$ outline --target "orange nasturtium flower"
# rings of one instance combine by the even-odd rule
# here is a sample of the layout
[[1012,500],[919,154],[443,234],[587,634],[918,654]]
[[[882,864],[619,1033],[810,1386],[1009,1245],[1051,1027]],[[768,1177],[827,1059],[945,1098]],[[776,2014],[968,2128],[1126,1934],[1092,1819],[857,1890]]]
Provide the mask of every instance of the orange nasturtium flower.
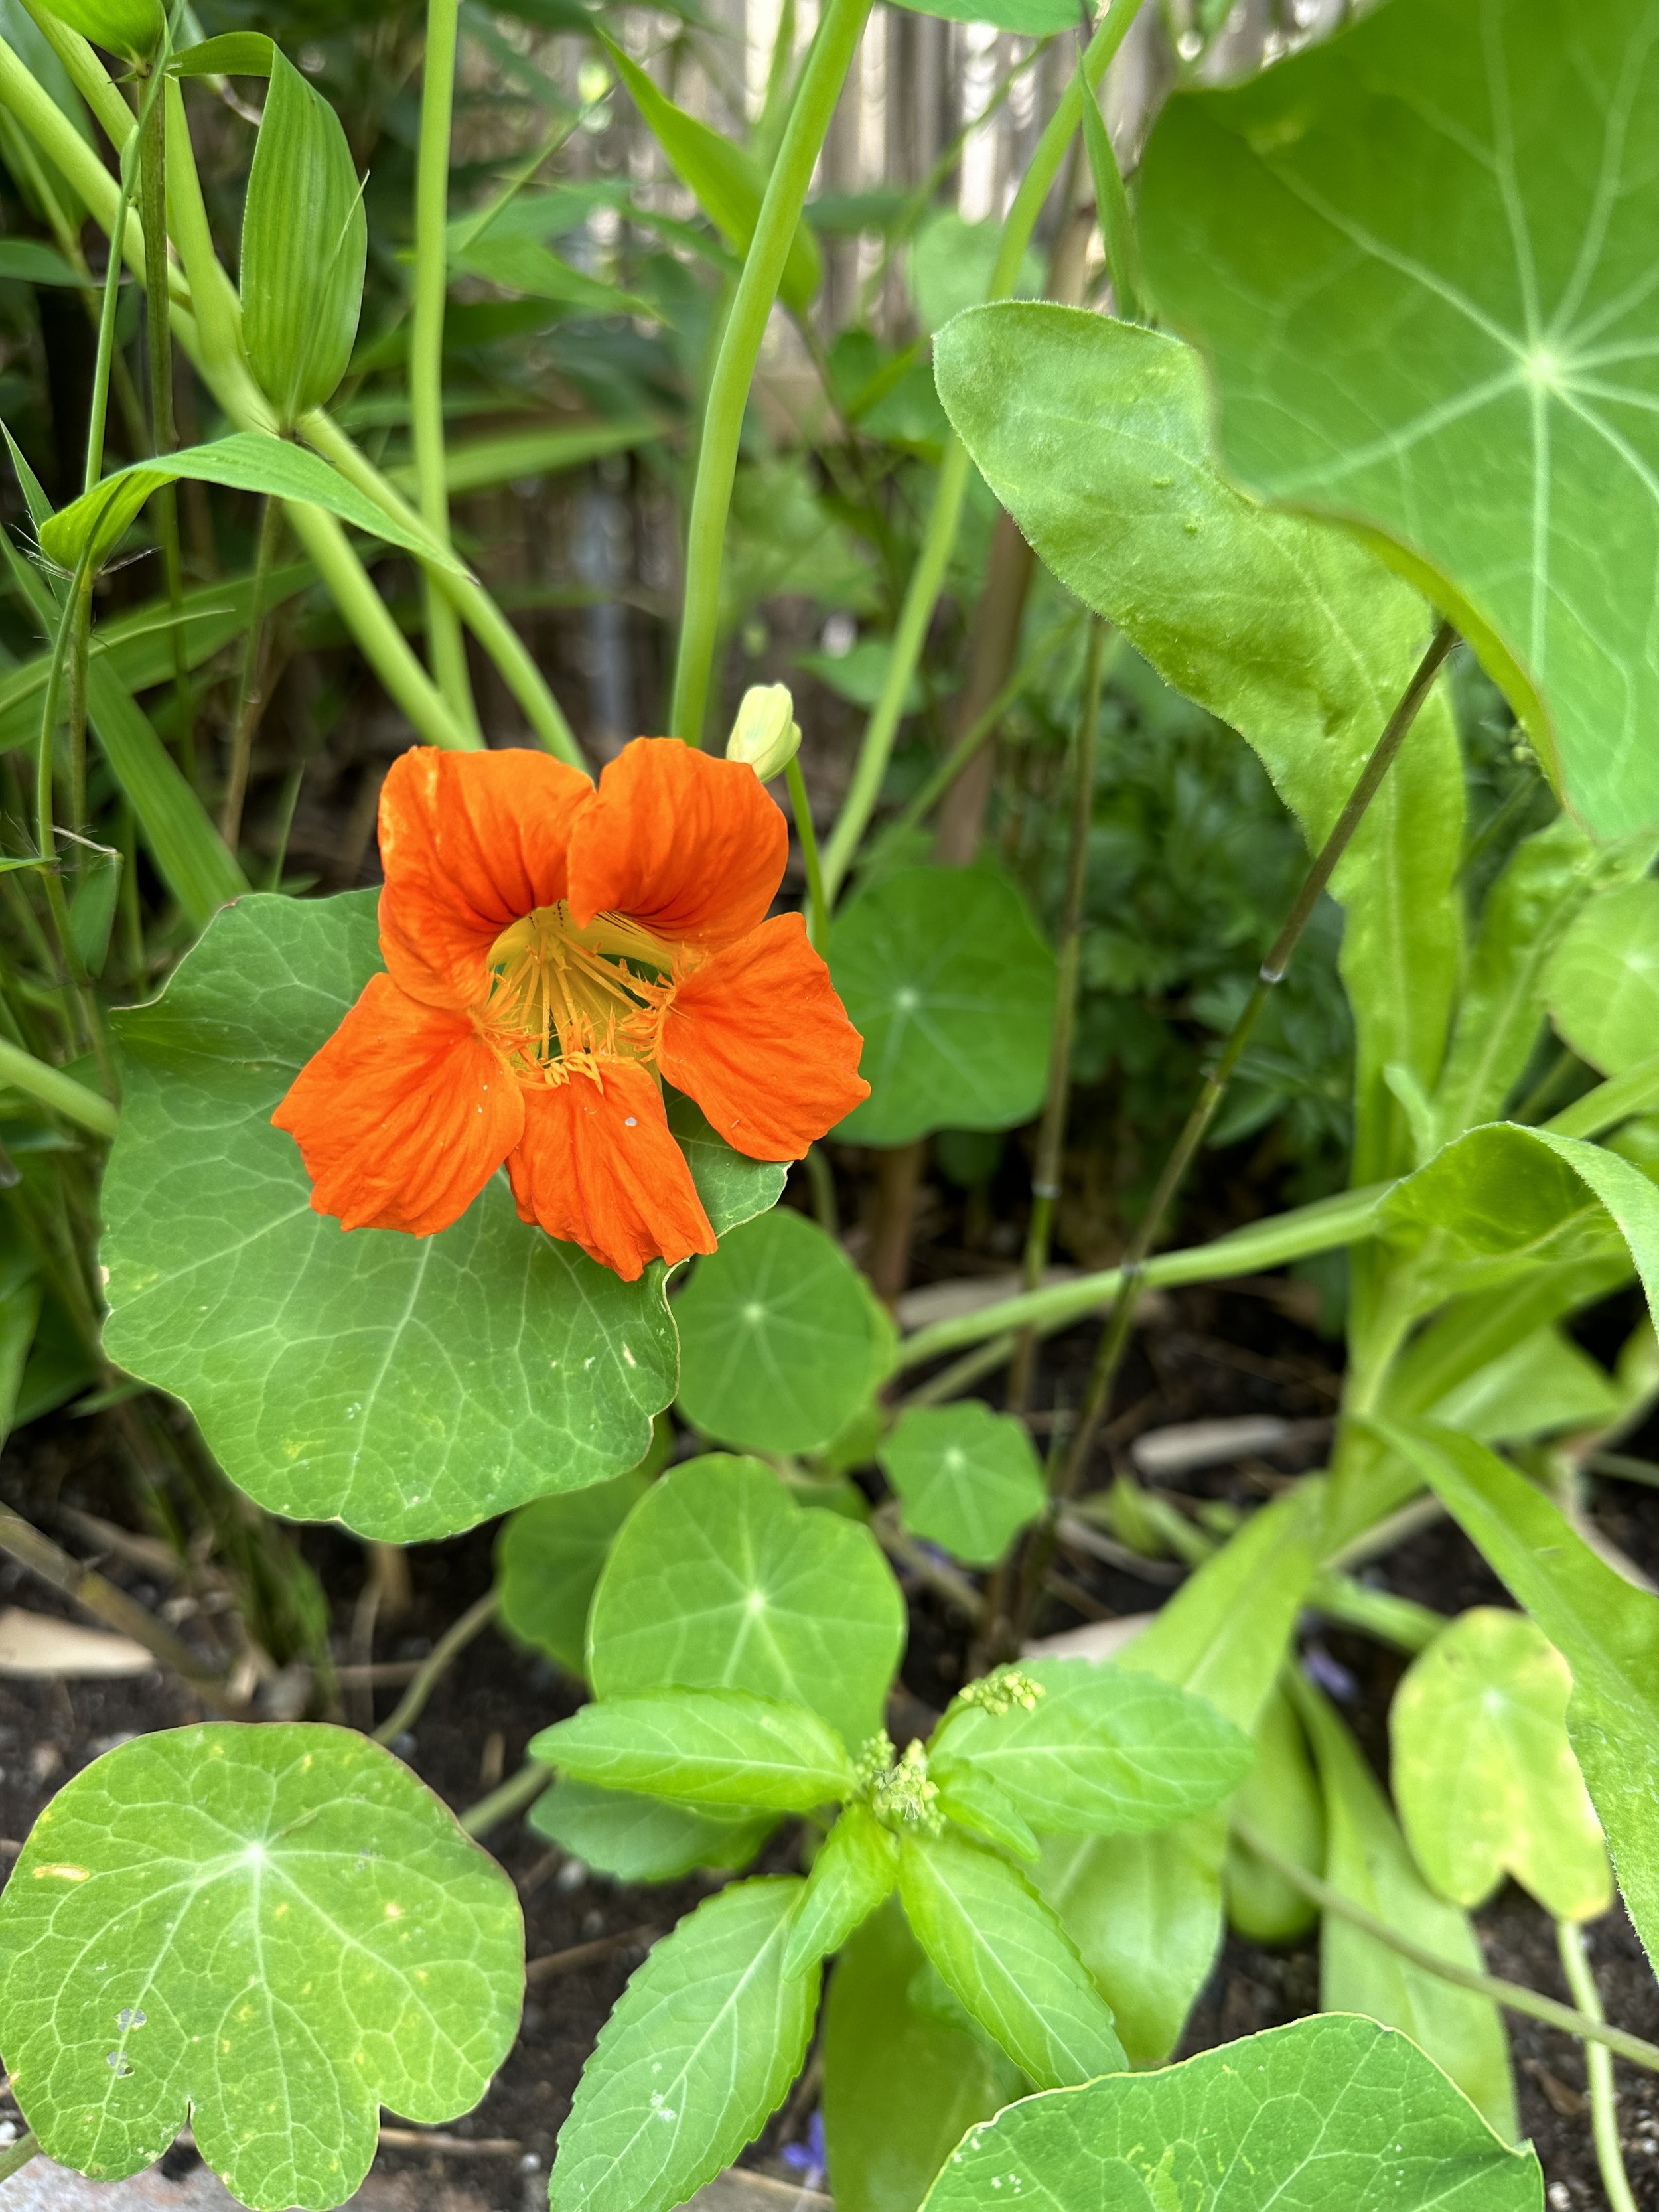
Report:
[[596,789],[574,769],[528,749],[465,753],[418,747],[393,763],[380,800],[380,942],[386,966],[298,1077],[272,1119],[297,1139],[313,1186],[313,1209],[359,1226],[432,1235],[453,1223],[504,1162],[520,1215],[631,1281],[653,1257],[673,1261],[714,1250],[715,1240],[685,1160],[667,1127],[659,1078],[695,1098],[720,1136],[743,1155],[770,1162],[796,1158],[868,1094],[857,1070],[861,1044],[796,913],[766,918],[787,858],[786,821],[748,766],[708,757],[675,739],[639,738],[605,769]]

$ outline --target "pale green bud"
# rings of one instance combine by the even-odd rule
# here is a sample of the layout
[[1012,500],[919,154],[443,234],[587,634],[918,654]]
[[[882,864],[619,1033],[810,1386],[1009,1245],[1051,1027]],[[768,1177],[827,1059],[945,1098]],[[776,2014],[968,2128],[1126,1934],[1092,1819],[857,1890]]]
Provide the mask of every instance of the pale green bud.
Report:
[[748,763],[763,784],[781,774],[799,750],[801,733],[793,719],[793,695],[786,685],[752,686],[744,695],[726,746],[726,758]]

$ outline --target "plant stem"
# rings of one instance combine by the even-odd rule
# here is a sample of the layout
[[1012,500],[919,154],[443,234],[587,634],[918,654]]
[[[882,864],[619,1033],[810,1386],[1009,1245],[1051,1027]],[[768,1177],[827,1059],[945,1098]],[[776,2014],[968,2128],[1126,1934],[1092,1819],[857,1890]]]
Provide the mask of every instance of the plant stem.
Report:
[[40,2153],[40,2145],[32,2131],[26,2131],[15,2142],[0,2152],[0,2182],[3,2181],[19,2171]]
[[[166,101],[162,96],[166,43],[143,88],[138,126],[141,219],[146,240],[146,328],[153,447],[157,455],[171,453],[177,444],[173,403],[166,192]],[[171,639],[180,763],[187,780],[195,785],[195,755],[192,703],[181,619],[183,592],[176,484],[168,481],[153,495],[157,532],[162,549],[168,605],[173,619]]]
[[35,1058],[20,1047],[0,1037],[0,1083],[14,1089],[97,1136],[107,1139],[114,1137],[118,1119],[116,1108],[107,1100],[63,1071]]
[[[1139,245],[1121,171],[1099,107],[1097,91],[1085,79],[1080,93],[1084,140],[1096,192],[1096,212],[1111,289],[1114,313],[1120,318],[1138,321],[1145,319],[1140,293]],[[1085,74],[1080,33],[1079,38],[1079,74]]]
[[[1616,2093],[1611,2051],[1603,2045],[1586,2039],[1584,2051],[1595,2147],[1610,2212],[1638,2212],[1625,2165],[1620,2138]],[[1558,1947],[1567,1983],[1579,2010],[1593,2020],[1603,2023],[1606,2015],[1580,1924],[1564,1919],[1557,1922]]]
[[[112,367],[115,357],[115,332],[123,258],[111,244],[102,293],[98,323],[91,402],[88,418],[82,489],[84,493],[94,489],[101,475]],[[130,141],[122,158],[120,190],[114,228],[118,234],[125,226],[132,200],[137,180],[136,140]]]
[[[1031,1185],[1032,1209],[1023,1261],[1023,1286],[1027,1293],[1037,1290],[1049,1257],[1054,1207],[1059,1195],[1063,1145],[1070,1093],[1070,1063],[1074,1035],[1100,702],[1104,661],[1105,624],[1097,617],[1090,623],[1073,772],[1073,805],[1067,875],[1059,942],[1055,1022]],[[1007,1410],[1022,1413],[1028,1401],[1035,1366],[1036,1333],[1028,1327],[1022,1334],[1008,1382]]]
[[993,735],[1010,707],[1024,689],[1029,678],[1022,672],[1011,676],[986,708],[972,720],[893,823],[891,834],[896,836],[918,827]]
[[1253,1823],[1234,1813],[1231,1825],[1237,1838],[1323,1911],[1333,1912],[1434,1977],[1486,1997],[1505,2008],[1530,2016],[1592,2044],[1597,2044],[1649,2071],[1659,2072],[1659,2046],[1521,1984],[1458,1965],[1417,1942],[1344,1895],[1282,1852]]
[[374,1741],[390,1745],[419,1715],[450,1662],[495,1619],[498,1600],[493,1588],[463,1613],[439,1639],[390,1716],[374,1732]]
[[[952,435],[941,462],[924,542],[896,623],[881,694],[867,725],[842,810],[825,850],[825,892],[833,906],[878,802],[907,696],[947,573],[969,476],[967,452]],[[1011,208],[986,297],[993,301],[1010,296],[1039,216],[1081,120],[1083,87],[1097,85],[1139,13],[1141,0],[1117,0],[1090,43],[1081,69],[1073,75],[1042,136]]]
[[828,0],[793,101],[720,339],[704,416],[687,538],[685,594],[671,716],[672,732],[694,745],[701,743],[718,635],[723,545],[741,430],[755,368],[817,161],[869,10],[872,0]]
[[[458,31],[459,0],[428,0],[416,185],[414,289],[408,372],[411,433],[421,512],[434,538],[447,550],[450,539],[442,399],[442,346],[447,287],[447,187]],[[459,614],[428,569],[422,580],[429,653],[436,684],[457,720],[482,744]]]
[[1259,971],[1256,984],[1230,1032],[1174,1146],[1121,1263],[1125,1285],[1103,1332],[1071,1443],[1060,1474],[1059,1494],[1068,1495],[1076,1488],[1089,1457],[1127,1344],[1149,1255],[1161,1234],[1166,1216],[1204,1140],[1267,1000],[1285,973],[1300,937],[1423,704],[1457,635],[1452,625],[1443,619],[1305,878],[1287,919]]
[[77,574],[66,611],[70,623],[67,660],[64,681],[69,780],[68,798],[69,827],[77,836],[85,836],[88,818],[86,737],[87,711],[87,680],[90,628],[91,574],[83,563]]
[[226,786],[220,820],[220,835],[234,855],[237,848],[250,765],[252,739],[264,702],[260,678],[265,638],[266,606],[270,580],[283,526],[283,509],[281,501],[268,495],[264,501],[235,713],[233,720]]
[[786,779],[807,880],[810,940],[822,952],[827,939],[828,921],[818,848],[810,800],[798,758],[791,758],[786,768]]
[[529,1805],[554,1779],[553,1769],[531,1759],[514,1775],[459,1816],[459,1826],[469,1835],[477,1839]]

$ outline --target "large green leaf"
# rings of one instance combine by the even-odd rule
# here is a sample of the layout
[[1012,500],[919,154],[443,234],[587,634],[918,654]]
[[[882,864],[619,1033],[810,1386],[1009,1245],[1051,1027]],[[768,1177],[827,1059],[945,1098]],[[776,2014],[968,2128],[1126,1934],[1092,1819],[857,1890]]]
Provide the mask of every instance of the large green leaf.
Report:
[[1650,1056],[1659,1041],[1659,881],[1648,878],[1607,890],[1581,909],[1554,953],[1545,978],[1545,990],[1555,1027],[1576,1052],[1607,1077],[1618,1074]]
[[[1348,1729],[1321,1694],[1297,1676],[1293,1682],[1297,1710],[1313,1747],[1324,1792],[1328,1842],[1325,1880],[1344,1896],[1418,1943],[1464,1969],[1485,1971],[1480,1945],[1465,1914],[1431,1892],[1412,1857],[1382,1792]],[[1441,1980],[1334,1911],[1325,1914],[1322,1933],[1322,2004],[1330,2011],[1355,2011],[1404,2031],[1450,2075],[1506,2142],[1514,2142],[1517,2127],[1507,2039],[1501,2015],[1491,2000]]]
[[824,2017],[823,2111],[830,2187],[838,2212],[915,2212],[943,2162],[966,2128],[1010,2102],[1026,2086],[1016,2068],[966,2013],[922,1998],[941,1988],[895,1902],[872,1916],[852,1938],[832,1973]]
[[[1647,280],[1659,186],[1645,153],[1659,127],[1659,64],[1652,0],[1606,0],[1565,16],[1553,0],[1395,0],[1347,32],[1231,90],[1180,95],[1166,107],[1141,167],[1141,216],[1149,277],[1165,313],[1200,334],[1219,374],[1226,450],[1243,477],[1272,496],[1359,520],[1391,542],[1394,559],[1452,611],[1528,720],[1574,807],[1594,831],[1608,835],[1659,820],[1659,760],[1647,738],[1659,704],[1659,644],[1650,623],[1659,542],[1659,295]],[[1434,55],[1432,96],[1425,99],[1423,56]]]
[[926,867],[902,869],[856,898],[836,918],[825,951],[836,988],[865,1042],[860,1069],[872,1092],[836,1132],[852,1142],[898,1146],[941,1127],[1004,1129],[1031,1117],[1042,1100],[1051,1038],[1055,988],[1054,963],[1016,888],[987,870]]
[[755,1462],[710,1456],[676,1468],[652,1487],[626,1522],[600,1579],[589,1616],[589,1671],[596,1695],[614,1698],[665,1688],[738,1689],[807,1706],[855,1748],[880,1728],[885,1698],[903,1647],[907,1618],[897,1585],[868,1531],[836,1515],[799,1506],[771,1470]]
[[1554,1504],[1482,1445],[1446,1431],[1401,1427],[1388,1430],[1392,1446],[1411,1459],[1510,1589],[1566,1660],[1573,1679],[1567,1717],[1570,1735],[1610,1847],[1625,1902],[1650,1959],[1659,1958],[1659,1599],[1631,1585],[1595,1554]]
[[[936,341],[935,376],[951,419],[988,483],[1060,581],[1115,623],[1173,685],[1238,730],[1257,752],[1312,845],[1331,828],[1427,641],[1429,616],[1418,595],[1342,532],[1261,508],[1224,481],[1212,460],[1209,404],[1199,357],[1170,336],[1061,306],[1004,301],[963,313]],[[1460,858],[1463,781],[1449,710],[1431,699],[1360,827],[1331,887],[1347,911],[1341,960],[1358,1033],[1357,1182],[1397,1171],[1411,1157],[1382,1072],[1394,1064],[1431,1086],[1438,1070],[1459,962],[1460,912],[1451,888]]]
[[969,1565],[990,1566],[1001,1558],[1018,1533],[1040,1515],[1048,1498],[1040,1463],[1024,1424],[1012,1416],[997,1414],[979,1401],[948,1406],[912,1407],[902,1412],[878,1451],[878,1464],[900,1500],[906,1528]]
[[1038,2203],[1057,2212],[1542,2212],[1543,2184],[1535,2154],[1500,2142],[1463,2095],[1410,2040],[1365,2019],[1322,2014],[1236,2041],[1153,2075],[1115,2075],[1074,2093],[1030,2098],[968,2134],[927,2197],[927,2212],[979,2212],[1010,2199]]
[[654,1948],[630,1980],[589,2057],[560,2136],[550,2186],[551,2212],[670,2212],[732,2161],[780,2103],[804,2057],[817,2006],[819,1972],[786,1978],[781,1967],[793,1916],[805,1885],[793,1877],[736,1883],[702,1905]]
[[264,1505],[296,1519],[337,1517],[363,1534],[403,1541],[449,1534],[544,1492],[601,1480],[639,1462],[675,1382],[674,1337],[655,1267],[632,1285],[521,1223],[499,1176],[451,1229],[426,1240],[367,1229],[349,1234],[314,1212],[299,1150],[269,1119],[303,1063],[327,1038],[379,964],[373,893],[312,902],[255,896],[222,911],[155,1003],[116,1018],[125,1056],[125,1105],[102,1188],[111,1358],[186,1401],[227,1474]]
[[1414,1660],[1395,1694],[1389,1712],[1392,1787],[1402,1825],[1421,1869],[1439,1893],[1468,1908],[1480,1905],[1510,1873],[1559,1920],[1596,1917],[1612,1904],[1611,1882],[1598,1824],[1568,1737],[1565,1717],[1573,1680],[1566,1663],[1533,1620],[1507,1609],[1477,1607],[1448,1626]]
[[1106,2005],[1057,1919],[1021,1875],[1003,1859],[948,1832],[936,1838],[905,1836],[900,1850],[899,1893],[912,1930],[951,1990],[1031,2080],[1042,2087],[1063,2087],[1121,2068],[1126,2062]]
[[1036,1832],[1119,1835],[1168,1827],[1230,1795],[1252,1762],[1249,1739],[1212,1706],[1154,1676],[1076,1658],[1027,1662],[1020,1669],[1035,1692],[1014,1701],[957,1701],[933,1739],[929,1766],[943,1786],[958,1767],[991,1779]]
[[536,1799],[526,1818],[532,1832],[615,1879],[629,1883],[668,1881],[701,1868],[726,1869],[746,1865],[773,1828],[774,1815],[757,1815],[743,1808],[682,1805],[635,1793],[602,1788],[561,1776]]
[[845,1747],[823,1721],[805,1707],[730,1689],[696,1691],[680,1689],[592,1702],[531,1739],[530,1756],[597,1786],[655,1795],[682,1803],[804,1812],[849,1794],[854,1778]]
[[839,1244],[804,1214],[782,1208],[750,1221],[724,1240],[719,1251],[697,1263],[673,1308],[681,1340],[680,1410],[699,1430],[719,1441],[777,1452],[813,1450],[827,1445],[867,1401],[890,1359],[891,1339],[884,1317]]
[[357,2188],[376,2151],[380,2105],[425,2124],[449,2120],[477,2103],[516,2035],[522,1993],[523,1924],[512,1885],[435,1797],[391,1755],[354,1732],[313,1725],[214,1723],[143,1736],[103,1755],[67,1784],[38,1821],[0,1900],[0,2036],[15,2096],[49,2156],[100,2179],[131,2174],[159,2156],[188,2122],[204,2154],[241,2201],[263,2211],[338,2206]]

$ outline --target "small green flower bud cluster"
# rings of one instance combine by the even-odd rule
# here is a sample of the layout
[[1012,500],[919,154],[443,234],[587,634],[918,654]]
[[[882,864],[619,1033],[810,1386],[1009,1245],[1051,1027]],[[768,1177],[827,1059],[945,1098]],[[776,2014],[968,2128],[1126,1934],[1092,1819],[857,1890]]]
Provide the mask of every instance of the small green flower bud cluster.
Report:
[[999,1668],[988,1675],[966,1686],[958,1694],[957,1705],[976,1707],[994,1717],[1000,1717],[1016,1707],[1030,1712],[1047,1692],[1044,1686],[1018,1668],[1011,1666]]
[[877,1778],[894,1764],[897,1755],[890,1737],[884,1727],[864,1741],[854,1759],[854,1765],[859,1795],[867,1796]]
[[743,697],[727,742],[726,757],[749,764],[763,784],[782,774],[799,749],[801,733],[793,719],[793,696],[787,685],[750,686]]
[[914,1740],[899,1759],[873,1777],[869,1787],[870,1802],[878,1820],[890,1830],[902,1831],[908,1827],[934,1837],[943,1832],[944,1820],[934,1802],[939,1794],[938,1785],[928,1778],[927,1753],[921,1740]]

